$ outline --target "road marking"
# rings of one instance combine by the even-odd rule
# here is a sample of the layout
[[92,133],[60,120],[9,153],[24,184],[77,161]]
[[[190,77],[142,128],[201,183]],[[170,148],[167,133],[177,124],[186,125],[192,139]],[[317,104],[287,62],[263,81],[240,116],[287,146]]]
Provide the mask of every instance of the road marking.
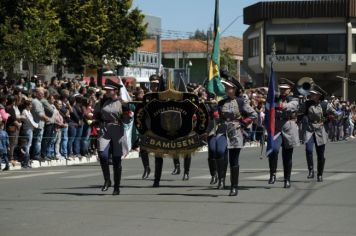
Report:
[[341,173],[337,174],[334,175],[330,176],[329,176],[323,179],[326,180],[331,180],[336,181],[345,179],[350,177],[354,174],[348,173]]
[[[142,174],[137,174],[135,175],[123,176],[124,179],[142,179]],[[170,174],[172,172],[168,171],[164,171],[163,170],[162,175]],[[152,169],[150,175],[154,174],[154,170],[152,173]]]
[[65,172],[44,172],[42,173],[37,173],[21,175],[13,176],[8,176],[1,178],[4,179],[19,179],[33,177],[42,176],[53,175],[67,173]]
[[[265,180],[269,179],[270,175],[271,174],[269,174],[265,175],[253,176],[244,178],[244,179],[255,180]],[[284,174],[282,173],[284,172],[277,172],[276,177],[277,178],[282,178]],[[291,175],[295,175],[301,172],[291,172]]]
[[[191,179],[210,179],[211,177],[211,175],[203,175],[199,176],[191,177]],[[230,174],[230,173],[226,173],[226,177],[231,175]]]
[[60,178],[67,179],[77,179],[89,177],[99,176],[103,174],[100,173],[91,173],[87,174],[82,174],[78,175],[66,176]]

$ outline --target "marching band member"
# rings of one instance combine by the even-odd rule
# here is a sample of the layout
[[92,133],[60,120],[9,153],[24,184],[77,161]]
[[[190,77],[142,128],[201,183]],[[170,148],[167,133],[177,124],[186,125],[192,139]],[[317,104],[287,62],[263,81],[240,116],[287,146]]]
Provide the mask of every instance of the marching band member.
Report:
[[306,101],[301,108],[301,110],[305,115],[307,122],[304,139],[306,150],[306,156],[309,173],[307,178],[314,178],[313,151],[313,146],[315,145],[317,156],[317,181],[322,183],[323,177],[322,179],[325,163],[325,146],[328,140],[328,135],[326,131],[324,126],[324,122],[327,116],[332,114],[338,117],[339,113],[332,107],[330,103],[323,101],[325,95],[326,97],[326,92],[318,86],[316,84],[310,92],[310,100]]
[[120,195],[120,186],[122,169],[121,162],[121,158],[129,152],[125,135],[124,124],[130,122],[132,115],[130,111],[125,107],[119,99],[119,93],[121,85],[118,84],[107,78],[104,88],[106,91],[106,100],[103,101],[101,105],[97,106],[94,111],[94,116],[100,123],[100,131],[98,139],[98,153],[105,183],[104,181],[101,191],[107,191],[111,184],[109,165],[109,152],[112,152],[114,179],[114,188],[113,195]]
[[299,109],[299,99],[290,96],[291,90],[294,85],[295,84],[286,79],[280,79],[281,82],[279,86],[280,92],[280,96],[277,98],[276,105],[275,132],[278,136],[275,141],[275,144],[272,152],[268,155],[270,174],[269,184],[274,184],[276,180],[276,176],[278,161],[278,156],[280,148],[282,147],[282,155],[284,175],[284,188],[290,188],[290,181],[292,166],[292,161],[293,149],[300,144],[299,133],[297,122],[297,113]]
[[[231,187],[229,196],[236,196],[238,193],[239,169],[239,160],[240,152],[243,147],[243,136],[242,129],[251,123],[255,119],[257,118],[257,112],[249,105],[249,101],[243,98],[243,96],[239,96],[243,88],[239,82],[222,70],[221,75],[223,77],[222,82],[225,86],[227,98],[222,100],[218,103],[219,113],[221,123],[217,129],[216,134],[218,138],[216,144],[216,148],[221,150],[220,154],[216,160],[217,162],[219,182],[220,187],[224,181],[224,174],[225,166],[223,156],[224,158],[224,151],[228,152],[230,167],[230,175]],[[223,151],[224,146],[226,149]]]

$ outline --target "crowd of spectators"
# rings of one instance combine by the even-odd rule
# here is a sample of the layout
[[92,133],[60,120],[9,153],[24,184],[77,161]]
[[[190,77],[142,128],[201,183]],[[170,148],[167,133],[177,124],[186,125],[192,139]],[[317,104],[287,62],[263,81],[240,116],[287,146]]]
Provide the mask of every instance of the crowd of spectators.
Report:
[[[17,81],[4,79],[0,80],[0,156],[5,164],[4,170],[8,170],[10,166],[20,163],[23,168],[30,168],[32,161],[36,160],[41,162],[62,159],[70,160],[96,154],[96,138],[98,134],[98,124],[93,117],[93,109],[103,99],[104,91],[97,87],[93,79],[88,82],[79,77],[72,79],[64,78],[60,80],[54,77],[49,81],[44,81],[34,76],[29,80],[21,79]],[[327,125],[329,132],[330,141],[339,141],[354,137],[355,130],[354,126],[356,119],[356,107],[355,103],[346,102],[332,96],[328,100],[342,115],[338,117],[328,117]],[[264,126],[265,110],[265,104],[267,93],[267,88],[253,88],[245,91],[242,96],[249,100],[251,105],[258,112],[258,119],[252,123],[249,127],[245,127],[244,133],[246,142],[263,144],[265,132]],[[149,92],[149,87],[127,84],[123,81],[132,100],[142,100],[145,93]],[[202,85],[194,84],[187,84],[188,91],[197,94],[202,101],[213,101],[214,97],[210,96]],[[136,151],[139,147],[137,143],[137,132],[133,128],[132,133],[132,149]]]

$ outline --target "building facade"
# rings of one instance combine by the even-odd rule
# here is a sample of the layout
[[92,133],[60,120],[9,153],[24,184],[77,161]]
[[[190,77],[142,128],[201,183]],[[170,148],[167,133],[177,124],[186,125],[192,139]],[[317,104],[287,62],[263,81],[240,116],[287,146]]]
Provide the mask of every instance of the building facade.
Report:
[[[198,39],[161,39],[161,52],[162,64],[165,68],[169,68],[181,71],[183,75],[187,77],[187,82],[198,83],[202,84],[208,76],[208,62],[210,59],[210,54],[212,50],[212,44]],[[237,69],[237,74],[235,76],[243,82],[248,81],[248,75],[241,67],[243,56],[243,48],[242,39],[240,38],[229,36],[231,37],[222,37],[220,41],[220,49],[223,50],[228,49],[235,64]],[[154,52],[157,47],[157,40],[153,39],[144,40],[143,44],[139,51]]]
[[259,2],[244,9],[244,23],[250,26],[243,34],[244,44],[244,58],[245,66],[257,86],[262,86],[267,84],[271,58],[272,47],[275,45],[276,56],[274,60],[273,67],[278,77],[284,77],[296,82],[301,78],[307,76],[312,77],[314,81],[331,94],[348,99],[356,99],[355,89],[356,71],[356,0],[311,0],[307,1],[285,1]]

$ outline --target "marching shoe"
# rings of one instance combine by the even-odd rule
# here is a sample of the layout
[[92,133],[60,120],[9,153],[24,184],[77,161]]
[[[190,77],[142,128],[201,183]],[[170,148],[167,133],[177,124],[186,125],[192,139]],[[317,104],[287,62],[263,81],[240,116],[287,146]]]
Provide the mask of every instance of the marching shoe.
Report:
[[144,168],[144,172],[142,176],[142,179],[147,179],[149,177],[151,170],[149,166]]
[[102,192],[103,190],[103,192],[108,190],[109,188],[110,186],[111,188],[111,180],[105,180],[104,184],[101,189]]
[[308,174],[307,179],[314,179],[314,170],[313,169],[309,169],[309,170]]
[[276,174],[270,174],[270,178],[268,182],[270,184],[274,184],[276,180]]
[[231,170],[230,180],[231,182],[231,189],[229,195],[230,196],[237,196],[238,194],[238,190],[239,174],[239,166],[234,166],[236,167],[232,167]]
[[319,182],[323,182],[323,177],[320,175],[317,176],[317,181]]
[[116,187],[115,185],[114,190],[112,194],[113,195],[120,195],[120,189],[117,185]]
[[183,178],[182,180],[185,181],[189,180],[189,173],[184,173]]
[[8,171],[10,168],[9,164],[8,166],[7,164],[4,169],[1,170],[4,171]]
[[229,195],[230,196],[237,196],[238,195],[238,191],[236,187],[231,187],[231,189]]
[[291,186],[291,185],[289,180],[285,180],[284,183],[284,188],[290,188]]
[[225,189],[226,188],[225,183],[225,178],[221,178],[221,180],[220,178],[218,184],[217,189]]
[[210,185],[216,184],[218,182],[218,178],[216,174],[215,175],[211,177]]
[[179,175],[181,171],[180,170],[180,164],[176,164],[174,169],[171,174],[174,175]]

